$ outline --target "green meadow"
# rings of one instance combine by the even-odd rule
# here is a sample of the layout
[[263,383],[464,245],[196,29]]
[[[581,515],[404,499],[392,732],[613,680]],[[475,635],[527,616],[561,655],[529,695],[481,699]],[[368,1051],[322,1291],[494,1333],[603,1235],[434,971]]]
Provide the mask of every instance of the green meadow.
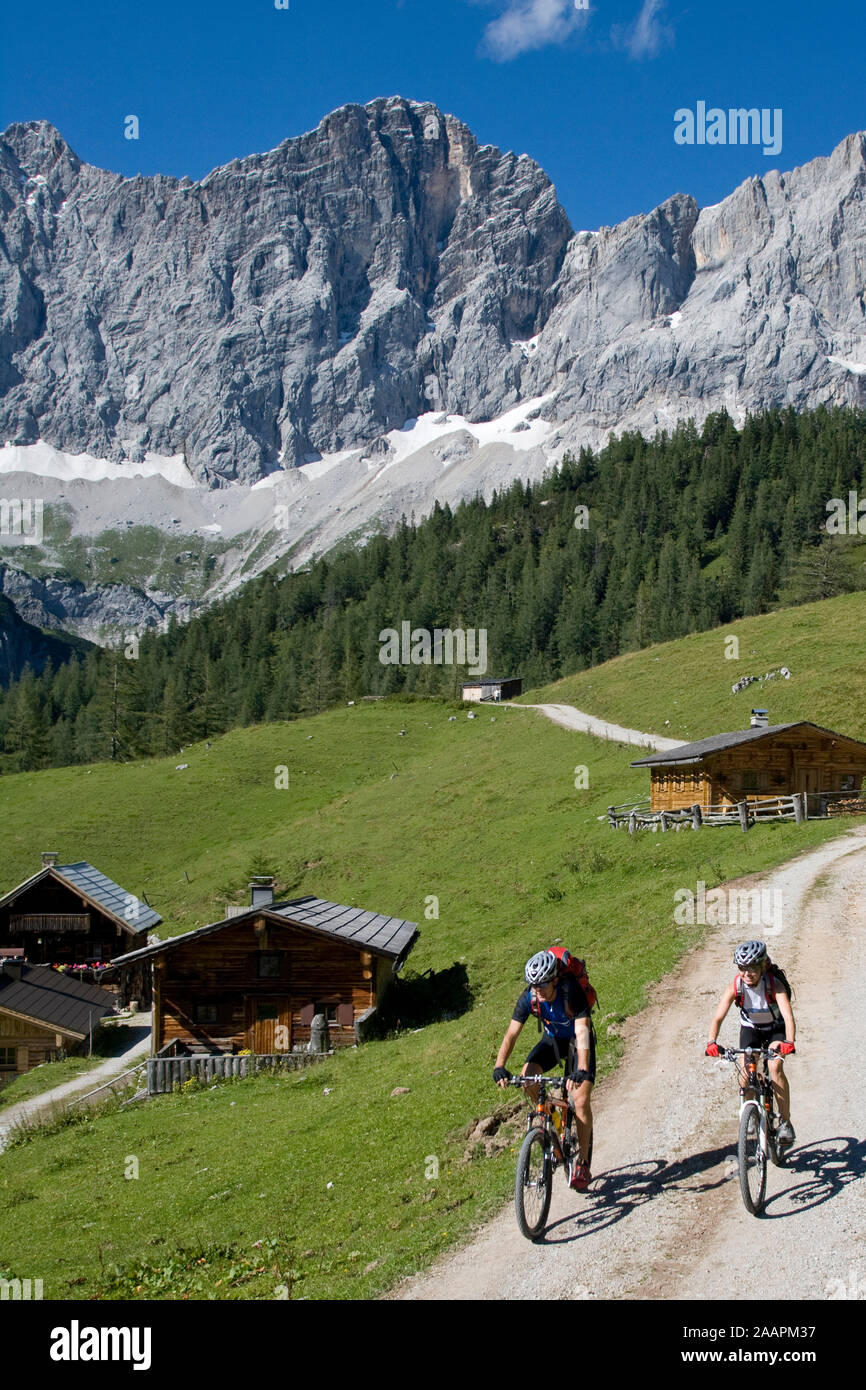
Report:
[[[866,591],[753,617],[737,619],[727,626],[624,654],[598,667],[574,674],[524,696],[524,700],[569,703],[584,711],[633,728],[690,741],[719,732],[748,727],[751,708],[760,705],[769,709],[771,725],[805,719],[866,741],[866,649],[862,640],[866,619]],[[792,676],[753,684],[733,696],[731,688],[743,675],[762,676],[784,664]],[[729,639],[738,639],[738,658],[725,655],[734,649]]]
[[[273,871],[281,895],[313,894],[415,920],[422,932],[403,973],[410,978],[463,965],[472,1002],[463,1012],[420,1021],[297,1074],[255,1078],[155,1099],[37,1133],[0,1154],[0,1276],[44,1279],[45,1298],[371,1298],[424,1266],[509,1200],[522,1121],[519,1101],[493,1087],[491,1069],[532,952],[559,940],[585,957],[600,998],[598,1025],[601,1074],[618,1063],[617,1023],[642,1008],[655,982],[698,940],[702,929],[673,924],[674,892],[704,879],[708,886],[773,866],[840,832],[839,822],[635,836],[612,832],[601,817],[606,806],[646,794],[648,774],[628,767],[634,750],[564,731],[534,712],[510,709],[468,711],[439,702],[386,700],[290,723],[248,728],[166,760],[20,774],[0,780],[4,833],[0,886],[4,891],[37,869],[40,849],[57,849],[63,860],[88,859],[132,892],[143,893],[164,918],[163,936],[222,918],[227,902],[244,902],[250,873]],[[598,711],[640,726],[651,689],[621,675],[610,686],[618,698]],[[684,733],[704,732],[704,688],[697,679]],[[469,1138],[479,1119],[501,1122],[488,1147]],[[534,1024],[522,1037],[512,1060],[518,1067],[536,1038]],[[780,653],[806,679],[788,642]],[[280,768],[288,769],[288,789],[277,789]],[[586,674],[604,684],[606,669]]]

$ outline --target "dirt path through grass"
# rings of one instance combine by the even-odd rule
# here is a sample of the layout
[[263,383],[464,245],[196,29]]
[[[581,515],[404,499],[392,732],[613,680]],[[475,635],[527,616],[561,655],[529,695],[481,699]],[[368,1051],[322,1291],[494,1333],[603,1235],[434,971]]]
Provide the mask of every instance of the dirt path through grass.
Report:
[[123,1052],[86,1071],[80,1076],[30,1098],[0,1110],[0,1152],[4,1149],[7,1134],[18,1123],[51,1113],[55,1109],[78,1096],[96,1089],[112,1078],[135,1066],[149,1055],[151,1046],[151,1019],[149,1014],[135,1015],[135,1022],[124,1026],[129,1031],[130,1042]]
[[566,704],[520,704],[512,702],[507,702],[511,708],[538,710],[553,722],[569,729],[613,741],[657,751],[664,751],[680,746],[688,740],[665,738],[620,726],[586,713]]
[[[518,1233],[511,1205],[468,1246],[396,1289],[392,1297],[416,1299],[639,1298],[761,1298],[799,1299],[840,1297],[842,1287],[866,1289],[866,1249],[863,1238],[866,1197],[866,1080],[862,1064],[866,1009],[866,828],[861,826],[773,872],[735,885],[780,892],[781,926],[765,933],[773,958],[790,971],[798,1029],[797,1054],[787,1063],[797,1141],[785,1168],[770,1168],[765,1216],[756,1220],[742,1206],[736,1167],[738,1093],[730,1065],[703,1057],[709,1023],[721,991],[736,973],[730,959],[736,942],[756,933],[742,926],[721,925],[654,989],[650,1006],[627,1023],[621,1067],[596,1091],[594,1183],[585,1196],[568,1191],[562,1173],[556,1175],[548,1230],[542,1242],[532,1245]],[[722,1031],[722,1040],[736,1047],[738,1031],[733,1008]]]

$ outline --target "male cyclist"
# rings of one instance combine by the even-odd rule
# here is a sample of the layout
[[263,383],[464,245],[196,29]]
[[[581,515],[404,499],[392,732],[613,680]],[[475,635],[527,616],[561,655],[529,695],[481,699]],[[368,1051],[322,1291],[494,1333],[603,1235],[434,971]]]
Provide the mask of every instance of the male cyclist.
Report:
[[[510,1075],[505,1066],[524,1024],[532,1012],[537,1012],[543,1026],[543,1037],[530,1052],[522,1072],[524,1076],[539,1075],[552,1069],[562,1059],[571,1067],[567,1085],[577,1122],[578,1135],[582,1153],[588,1155],[592,1131],[590,1096],[596,1073],[595,1038],[591,1023],[591,1011],[583,989],[574,976],[566,974],[559,978],[559,963],[552,951],[541,951],[526,963],[525,978],[528,987],[519,998],[497,1055],[493,1078],[500,1087],[507,1086]],[[582,1191],[587,1188],[592,1179],[588,1163],[574,1164],[569,1177],[570,1187]],[[528,1087],[527,1091],[533,1101],[537,1099],[537,1087]]]
[[[790,1122],[790,1093],[781,1057],[795,1053],[796,1028],[791,1006],[787,981],[780,977],[769,961],[766,944],[752,939],[740,945],[734,953],[734,961],[741,974],[723,993],[711,1026],[706,1055],[719,1057],[721,1050],[717,1043],[719,1030],[732,1004],[738,998],[741,1022],[739,1048],[767,1047],[779,1055],[769,1065],[771,1079],[781,1121],[777,1136],[780,1148],[789,1148],[795,1141],[795,1132]],[[741,1072],[741,1084],[745,1086],[745,1068]]]

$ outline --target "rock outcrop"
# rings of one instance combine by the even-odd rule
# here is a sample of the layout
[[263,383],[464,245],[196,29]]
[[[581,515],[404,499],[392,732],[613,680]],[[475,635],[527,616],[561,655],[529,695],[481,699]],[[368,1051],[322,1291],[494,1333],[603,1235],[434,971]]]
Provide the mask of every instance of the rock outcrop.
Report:
[[77,640],[44,633],[21,618],[9,598],[0,593],[0,688],[5,687],[21,676],[27,666],[37,675],[41,673],[49,661],[56,667],[68,660],[73,651],[83,652],[88,644]]
[[126,584],[101,584],[85,585],[82,581],[60,576],[36,577],[17,567],[0,563],[0,593],[13,603],[19,616],[34,627],[54,632],[70,632],[96,644],[115,643],[132,633],[140,633],[148,629],[163,630],[167,613],[172,612],[179,618],[188,617],[193,606],[185,601],[178,604],[167,596],[162,596],[162,603],[139,588]]
[[550,181],[532,160],[478,145],[468,128],[431,106],[393,99],[338,109],[312,133],[217,170],[199,183],[162,177],[125,179],[82,163],[47,122],[11,126],[0,146],[0,438],[25,445],[41,438],[66,451],[118,459],[182,452],[199,480],[254,480],[318,451],[337,451],[395,427],[427,408],[466,408],[487,419],[520,400],[524,355],[510,344],[540,331],[571,232]]
[[309,459],[363,446],[374,459],[389,451],[382,435],[431,410],[483,422],[543,396],[543,417],[556,425],[544,448],[602,441],[609,430],[654,429],[725,407],[736,418],[771,406],[864,403],[866,391],[866,135],[851,135],[830,155],[787,173],[750,179],[716,207],[703,209],[683,193],[615,227],[573,234],[548,178],[530,158],[479,145],[466,127],[434,106],[395,98],[342,107],[305,135],[216,170],[203,180],[120,176],[86,165],[46,122],[13,125],[0,140],[0,443],[44,440],[62,450],[116,460],[183,454],[198,481],[211,486],[256,480]]

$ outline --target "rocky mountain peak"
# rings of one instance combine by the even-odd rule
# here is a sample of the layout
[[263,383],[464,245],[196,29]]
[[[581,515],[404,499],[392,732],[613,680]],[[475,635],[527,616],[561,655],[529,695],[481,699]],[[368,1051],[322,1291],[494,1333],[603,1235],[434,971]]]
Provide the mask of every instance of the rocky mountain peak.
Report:
[[1,228],[14,254],[0,268],[4,313],[0,329],[12,357],[0,401],[0,431],[15,444],[45,439],[59,447],[115,459],[183,453],[197,477],[212,483],[247,479],[374,437],[433,406],[489,416],[520,399],[520,367],[510,360],[510,342],[540,329],[571,230],[547,178],[534,162],[479,145],[466,127],[432,105],[391,98],[333,111],[314,131],[214,171],[199,183],[157,178],[123,179],[67,159],[58,202],[52,182],[49,207],[38,189],[22,198],[17,168],[63,164],[63,142],[44,124],[13,128],[3,139],[16,164],[6,171]]
[[11,126],[0,141],[0,438],[23,446],[41,439],[61,449],[118,461],[182,454],[197,479],[212,486],[247,481],[341,450],[389,451],[383,436],[416,416],[442,412],[480,423],[542,396],[544,417],[561,427],[547,443],[599,442],[609,429],[660,427],[725,406],[735,417],[770,405],[862,402],[866,388],[866,332],[862,297],[866,274],[866,136],[850,135],[832,154],[795,169],[748,180],[716,207],[700,210],[692,197],[678,192],[652,211],[598,231],[573,233],[549,179],[532,159],[478,143],[469,128],[431,103],[389,97],[334,110],[314,130],[214,170],[199,182],[162,176],[125,178],[84,164],[45,121]]

